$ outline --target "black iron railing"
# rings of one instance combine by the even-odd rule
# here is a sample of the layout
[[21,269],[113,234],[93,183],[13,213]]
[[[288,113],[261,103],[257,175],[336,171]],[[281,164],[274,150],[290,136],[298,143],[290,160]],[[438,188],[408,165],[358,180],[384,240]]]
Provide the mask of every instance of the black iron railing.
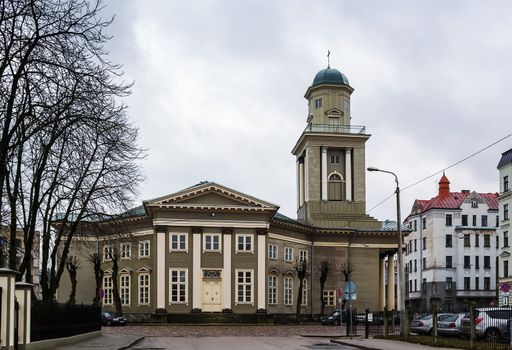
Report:
[[326,133],[345,134],[365,134],[365,126],[347,125],[339,125],[321,124],[317,124],[309,123],[305,128],[304,132]]

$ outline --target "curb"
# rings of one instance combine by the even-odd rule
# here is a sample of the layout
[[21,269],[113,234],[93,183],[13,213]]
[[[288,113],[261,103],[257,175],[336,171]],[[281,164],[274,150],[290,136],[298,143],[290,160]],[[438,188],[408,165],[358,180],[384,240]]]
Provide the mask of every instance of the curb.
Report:
[[133,346],[137,344],[143,340],[144,338],[144,336],[142,336],[132,341],[128,344],[121,347],[117,348],[117,350],[123,350],[128,349]]
[[366,346],[349,342],[345,342],[340,340],[330,339],[330,342],[333,343],[350,346],[358,349],[365,350],[379,350],[381,349]]

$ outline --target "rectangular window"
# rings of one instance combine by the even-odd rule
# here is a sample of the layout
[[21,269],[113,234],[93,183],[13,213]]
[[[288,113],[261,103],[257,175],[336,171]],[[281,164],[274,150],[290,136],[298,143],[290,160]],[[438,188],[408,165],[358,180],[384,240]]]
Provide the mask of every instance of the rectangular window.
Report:
[[289,247],[285,247],[284,250],[284,261],[291,262],[293,261],[293,248]]
[[417,261],[415,258],[414,263],[414,272],[418,271],[417,270]]
[[278,251],[278,249],[276,244],[269,244],[268,247],[268,258],[271,259],[276,260],[278,255],[277,249]]
[[470,234],[464,234],[464,247],[468,247],[472,246],[470,244]]
[[305,250],[301,249],[300,251],[299,249],[299,261],[308,261],[308,254],[307,250]]
[[122,274],[120,277],[120,292],[121,304],[124,306],[129,306],[130,304],[130,275],[126,274]]
[[499,215],[496,215],[496,220],[495,227],[497,227],[498,229],[499,225]]
[[470,267],[470,256],[464,256],[464,267],[465,269],[469,269]]
[[277,304],[277,280],[277,276],[271,275],[268,278],[268,303],[273,305]]
[[484,247],[486,248],[490,248],[490,236],[489,234],[485,234],[484,237]]
[[479,235],[477,234],[475,234],[475,247],[479,247]]
[[417,231],[417,222],[415,219],[413,223],[414,231]]
[[315,108],[321,108],[322,106],[322,99],[316,99],[314,100],[315,106]]
[[477,226],[477,217],[478,216],[474,215],[472,217],[472,226]]
[[450,234],[451,235],[446,235],[445,238],[445,246],[448,247],[452,247],[452,235]]
[[509,277],[508,268],[508,260],[504,260],[503,263],[503,277],[505,278]]
[[426,278],[423,278],[422,281],[422,290],[425,291],[426,291],[426,285],[427,281],[426,283]]
[[507,175],[503,177],[503,192],[505,192],[509,191],[509,179],[508,175]]
[[508,204],[504,204],[503,207],[503,215],[504,219],[502,220],[509,220],[509,211]]
[[462,217],[461,226],[468,226],[468,215],[464,215],[463,213]]
[[113,284],[112,277],[109,275],[103,277],[103,283],[104,297],[103,301],[104,305],[112,305],[113,303]]
[[241,234],[237,234],[236,237],[237,244],[236,247],[236,252],[240,252],[251,253],[253,252],[253,236],[251,235]]
[[415,253],[417,250],[417,241],[418,240],[414,239],[414,249]]
[[183,304],[188,302],[188,269],[170,269],[169,273],[170,287],[169,293],[170,293],[169,304]]
[[478,208],[478,201],[476,199],[472,199],[471,202],[471,207],[474,208]]
[[490,256],[484,256],[484,269],[489,269],[491,268],[490,261]]
[[451,291],[453,289],[453,285],[452,278],[450,277],[446,277],[445,288],[447,291]]
[[479,277],[475,277],[475,290],[479,290]]
[[417,279],[414,279],[414,291],[417,291]]
[[426,229],[426,218],[423,218],[422,221],[422,229]]
[[426,237],[423,237],[422,240],[422,249],[425,250],[426,250]]
[[284,280],[284,305],[293,305],[293,281],[292,277],[285,277]]
[[308,280],[304,278],[303,283],[302,298],[301,302],[301,306],[307,306],[308,294]]
[[150,303],[150,275],[147,273],[141,273],[138,277],[138,295],[139,305],[149,305]]
[[203,251],[218,252],[222,251],[221,250],[221,235],[219,234],[204,234],[203,237]]
[[426,262],[426,258],[423,258],[422,263],[422,269],[426,269],[427,268],[426,265],[427,265]]
[[139,244],[139,258],[146,258],[150,256],[150,241],[148,240],[144,240],[146,241],[140,241]]
[[236,270],[236,298],[237,304],[252,304],[253,298],[253,270]]
[[504,231],[503,234],[503,245],[504,247],[508,247],[509,245],[508,235],[508,231]]
[[331,164],[338,164],[340,163],[340,159],[339,155],[332,155],[330,156]]
[[120,247],[121,249],[121,259],[131,259],[131,243],[127,242],[125,243],[121,243]]
[[484,277],[484,290],[490,290],[490,277]]
[[479,266],[479,256],[477,255],[475,255],[475,268],[477,271],[480,267]]
[[103,248],[103,261],[110,261],[112,260],[113,248],[111,245],[105,245]]
[[452,265],[452,256],[446,256],[446,268],[450,268],[454,267]]
[[445,219],[445,226],[452,226],[452,214],[446,214]]
[[188,249],[188,233],[170,233],[170,238],[171,236],[170,243],[170,251],[187,251]]
[[488,219],[487,215],[482,215],[481,218],[481,225],[482,227],[486,227],[488,226],[488,222],[487,219]]
[[335,300],[336,292],[333,290],[328,290],[323,292],[323,297],[325,304],[325,306],[335,306]]
[[469,289],[470,291],[470,277],[464,277],[464,290],[468,291]]

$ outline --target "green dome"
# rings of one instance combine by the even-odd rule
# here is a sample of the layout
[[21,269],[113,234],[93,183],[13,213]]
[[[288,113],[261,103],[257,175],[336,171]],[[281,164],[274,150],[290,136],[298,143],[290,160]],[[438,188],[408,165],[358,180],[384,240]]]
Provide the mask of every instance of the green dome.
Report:
[[342,73],[336,69],[332,68],[327,68],[319,71],[316,75],[312,84],[312,86],[323,84],[345,85],[349,85],[347,77]]

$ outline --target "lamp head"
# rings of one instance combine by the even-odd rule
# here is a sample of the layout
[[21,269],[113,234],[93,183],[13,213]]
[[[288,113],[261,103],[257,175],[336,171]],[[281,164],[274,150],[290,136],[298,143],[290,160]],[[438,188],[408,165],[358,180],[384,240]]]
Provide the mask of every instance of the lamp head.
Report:
[[380,171],[380,169],[375,167],[368,167],[367,170],[371,172],[378,171]]

